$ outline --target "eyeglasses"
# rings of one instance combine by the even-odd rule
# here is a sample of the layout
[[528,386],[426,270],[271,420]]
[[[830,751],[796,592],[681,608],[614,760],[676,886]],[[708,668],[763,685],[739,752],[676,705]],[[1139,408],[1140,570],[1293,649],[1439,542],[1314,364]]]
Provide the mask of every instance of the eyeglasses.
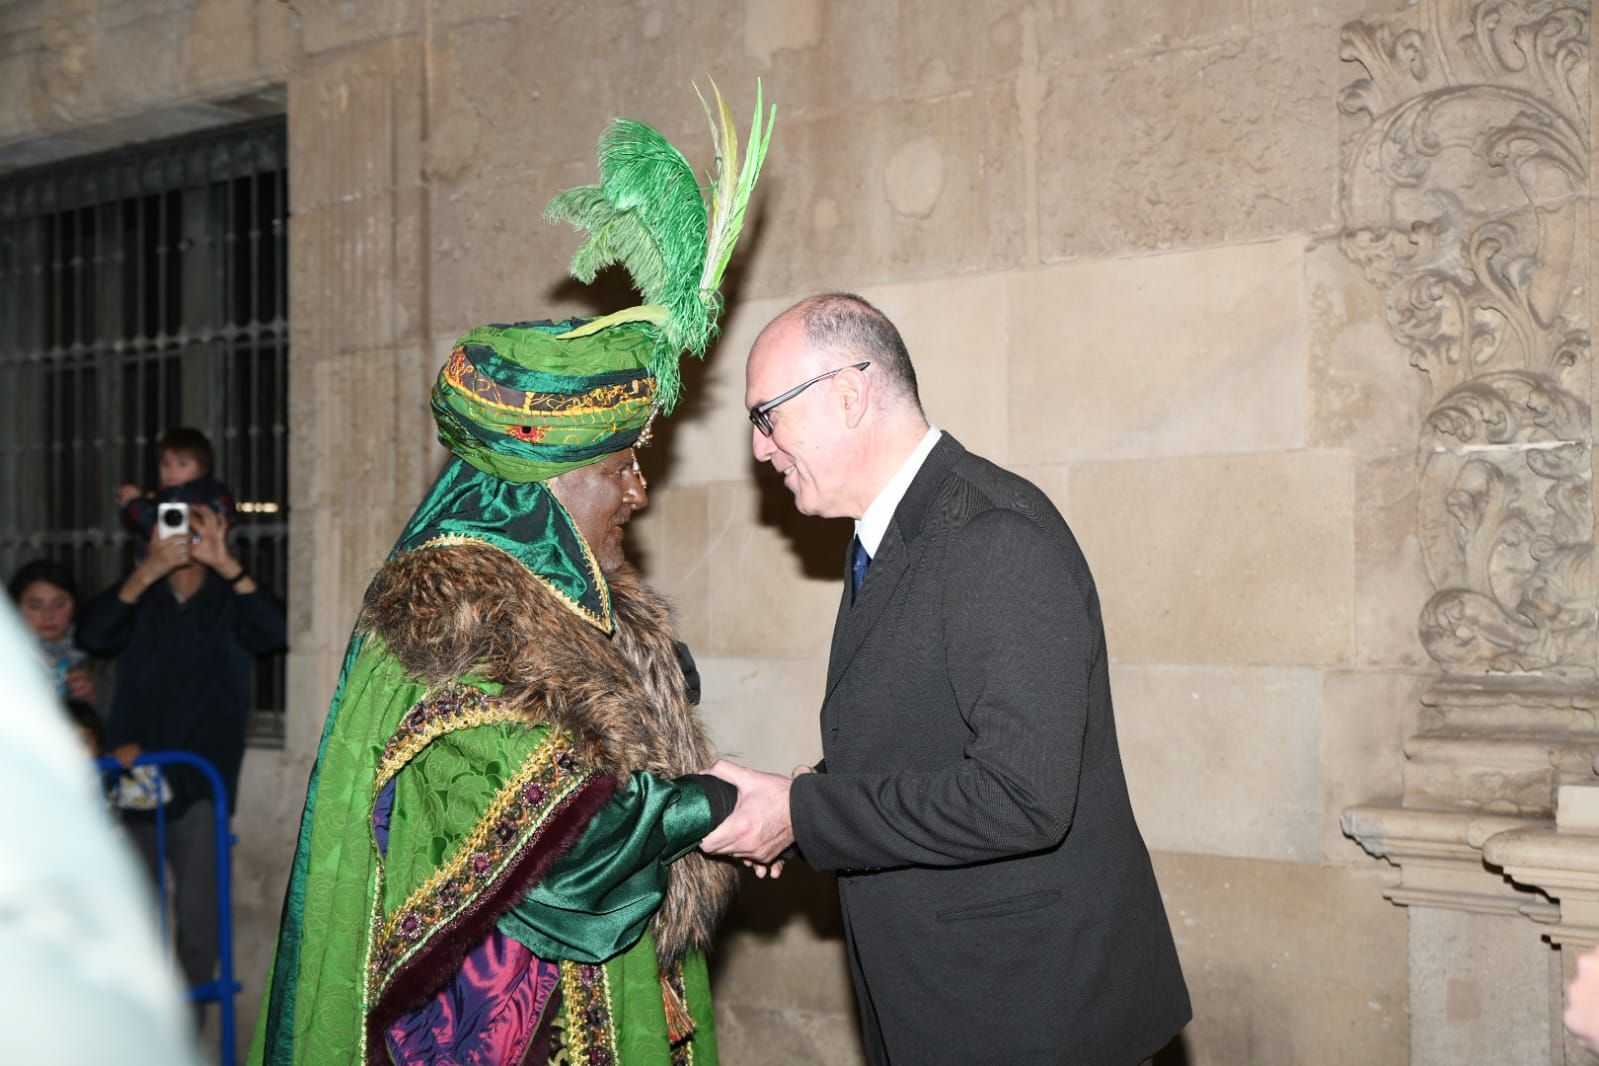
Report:
[[749,421],[764,435],[770,438],[775,430],[769,416],[769,412],[799,395],[811,386],[846,370],[854,370],[863,371],[871,365],[870,360],[833,369],[811,378],[771,399],[748,410]]

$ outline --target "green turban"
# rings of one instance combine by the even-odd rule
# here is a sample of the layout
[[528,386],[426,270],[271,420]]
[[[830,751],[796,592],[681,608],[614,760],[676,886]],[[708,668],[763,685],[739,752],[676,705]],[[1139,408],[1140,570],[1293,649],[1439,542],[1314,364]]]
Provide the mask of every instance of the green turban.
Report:
[[714,335],[723,304],[718,287],[742,226],[745,207],[765,157],[775,113],[763,120],[760,90],[743,163],[738,163],[738,136],[730,111],[713,83],[714,106],[706,104],[717,159],[711,182],[705,186],[678,150],[647,125],[619,118],[606,131],[598,144],[599,184],[566,190],[551,201],[545,216],[589,233],[571,260],[570,273],[585,284],[612,263],[625,267],[646,302],[604,317],[482,326],[461,336],[441,370],[430,399],[440,441],[454,454],[400,537],[395,553],[466,542],[484,543],[512,554],[584,619],[608,632],[612,626],[607,586],[592,552],[545,482],[637,444],[654,417],[670,413],[681,390],[679,362],[684,353],[702,358]]
[[634,445],[656,408],[657,383],[644,361],[656,341],[642,324],[629,323],[577,338],[560,337],[585,323],[574,320],[559,324],[544,322],[482,326],[460,337],[440,373],[432,393],[432,406],[441,442],[469,465],[500,479],[520,483],[543,481]]

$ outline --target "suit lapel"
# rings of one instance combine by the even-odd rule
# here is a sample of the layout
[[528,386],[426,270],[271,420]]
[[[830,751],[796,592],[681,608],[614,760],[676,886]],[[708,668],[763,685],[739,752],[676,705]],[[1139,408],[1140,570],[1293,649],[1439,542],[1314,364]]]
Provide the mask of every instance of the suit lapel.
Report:
[[966,450],[946,432],[932,449],[897,508],[855,601],[851,604],[846,580],[834,632],[829,664],[827,691],[829,697],[887,606],[907,569],[932,501],[947,478],[955,461]]

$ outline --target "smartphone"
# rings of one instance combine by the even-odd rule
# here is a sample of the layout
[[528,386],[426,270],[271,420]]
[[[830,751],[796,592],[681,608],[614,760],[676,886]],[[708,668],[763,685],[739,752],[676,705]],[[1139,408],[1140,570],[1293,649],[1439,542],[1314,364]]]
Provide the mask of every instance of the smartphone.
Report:
[[175,536],[190,537],[189,504],[179,502],[177,503],[160,503],[157,507],[157,523],[158,536],[163,539]]

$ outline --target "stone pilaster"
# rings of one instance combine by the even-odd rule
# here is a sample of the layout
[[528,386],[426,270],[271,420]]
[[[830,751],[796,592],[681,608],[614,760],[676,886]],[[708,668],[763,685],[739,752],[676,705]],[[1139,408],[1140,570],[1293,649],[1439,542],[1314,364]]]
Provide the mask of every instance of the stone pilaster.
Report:
[[[1342,55],[1359,73],[1339,98],[1344,116],[1341,246],[1383,296],[1387,330],[1427,381],[1416,451],[1417,531],[1430,590],[1417,618],[1418,639],[1440,674],[1426,688],[1421,730],[1404,743],[1403,800],[1346,809],[1343,829],[1400,870],[1385,896],[1411,908],[1412,1051],[1416,1063],[1473,1061],[1490,1044],[1494,1061],[1567,1061],[1560,1036],[1558,961],[1541,945],[1547,928],[1562,928],[1599,862],[1599,840],[1568,836],[1547,848],[1561,788],[1594,780],[1599,700],[1593,545],[1589,210],[1590,109],[1588,8],[1584,2],[1428,0],[1396,15],[1345,27]],[[1515,996],[1481,997],[1461,984],[1462,967],[1502,967],[1526,994],[1528,973],[1538,974],[1535,1011]]]

